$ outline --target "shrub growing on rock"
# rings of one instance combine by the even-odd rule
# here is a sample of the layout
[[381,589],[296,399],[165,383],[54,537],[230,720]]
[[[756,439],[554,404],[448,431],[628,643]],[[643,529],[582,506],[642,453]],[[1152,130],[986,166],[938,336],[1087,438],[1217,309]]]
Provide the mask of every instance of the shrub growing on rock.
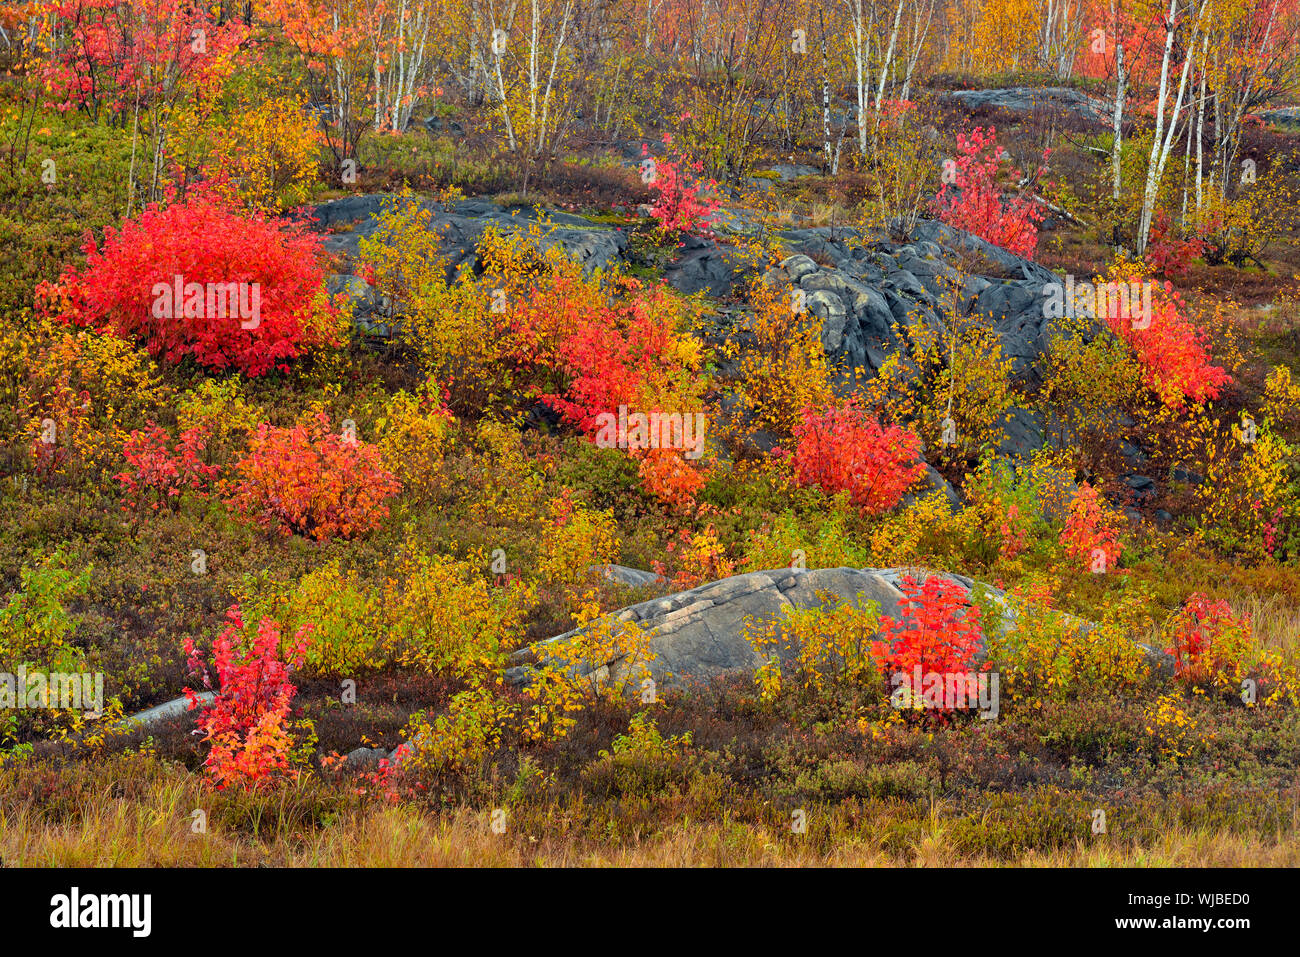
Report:
[[[997,182],[999,167],[1006,153],[997,142],[995,128],[973,130],[970,135],[957,133],[958,155],[952,160],[951,177],[947,177],[934,202],[937,217],[947,224],[967,231],[1018,255],[1033,259],[1038,237],[1038,224],[1043,218],[1042,212],[1032,201],[1021,196],[1005,197]],[[1020,179],[1019,171],[1012,170],[1012,179]]]

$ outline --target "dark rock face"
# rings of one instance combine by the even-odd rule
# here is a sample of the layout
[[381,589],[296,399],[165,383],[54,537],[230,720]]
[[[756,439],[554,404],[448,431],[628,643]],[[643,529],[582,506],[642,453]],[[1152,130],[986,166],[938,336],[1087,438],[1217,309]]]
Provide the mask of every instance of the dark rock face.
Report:
[[[450,280],[461,268],[473,268],[477,258],[477,246],[485,229],[491,224],[503,233],[527,230],[542,218],[534,207],[505,208],[483,200],[466,200],[444,205],[427,201],[423,204],[431,211],[431,227],[442,235],[442,252],[448,258]],[[543,250],[558,246],[571,258],[581,263],[587,271],[606,269],[620,260],[627,245],[627,235],[620,230],[597,226],[583,217],[556,212],[546,215],[549,226],[545,227],[540,245]],[[373,235],[387,196],[375,194],[349,197],[316,207],[314,213],[319,229],[327,230],[353,224],[350,230],[326,233],[322,243],[328,252],[339,254],[349,263],[358,255],[360,238]]]
[[966,90],[950,91],[942,95],[968,110],[979,108],[1003,109],[1014,112],[1044,111],[1073,114],[1086,120],[1101,123],[1109,122],[1112,108],[1103,100],[1089,96],[1077,90],[1063,87],[1013,87],[1004,89]]
[[[972,235],[936,222],[922,220],[915,225],[907,242],[894,242],[882,231],[858,235],[833,227],[793,229],[776,234],[793,254],[762,276],[765,281],[789,288],[821,322],[823,349],[845,384],[857,374],[871,377],[892,351],[906,346],[893,331],[897,324],[906,334],[925,325],[938,332],[945,328],[944,311],[955,307],[989,319],[1016,374],[1032,381],[1034,362],[1046,347],[1051,328],[1044,316],[1045,286],[1058,280],[1049,270]],[[450,278],[477,267],[477,245],[489,224],[505,232],[527,229],[538,223],[540,214],[533,208],[507,209],[485,201],[466,200],[443,207],[429,203],[432,227],[440,232]],[[664,271],[664,280],[685,295],[701,293],[718,300],[730,297],[752,278],[752,266],[738,249],[709,239],[688,236]],[[622,261],[628,244],[627,233],[572,215],[554,212],[543,229],[542,248],[557,246],[591,272],[608,269]],[[324,235],[324,247],[349,261],[356,257],[360,238],[373,234],[384,196],[352,196],[317,207],[315,214],[321,230],[339,230]],[[380,310],[360,278],[344,273],[331,280],[331,291],[346,290],[354,299],[359,323],[371,334],[387,334]],[[1023,436],[1015,441],[1021,450],[1031,445]]]
[[1044,310],[1048,284],[1060,281],[1051,271],[977,237],[937,222],[919,221],[907,243],[896,243],[881,234],[849,247],[831,228],[791,230],[779,234],[797,253],[763,276],[766,281],[803,291],[803,304],[821,320],[823,348],[842,378],[851,378],[856,369],[870,377],[878,370],[890,352],[905,347],[893,329],[898,325],[906,337],[923,326],[940,333],[946,328],[944,313],[955,308],[985,317],[1000,338],[1004,355],[1012,359],[1013,374],[1032,383],[1036,361],[1046,347],[1052,331]]
[[[842,389],[874,376],[892,352],[906,350],[923,330],[942,333],[953,310],[984,317],[996,333],[1019,385],[1037,386],[1037,360],[1048,347],[1055,326],[1044,309],[1053,285],[1061,281],[1050,270],[972,235],[937,222],[920,220],[902,242],[882,230],[852,231],[835,227],[795,228],[774,235],[792,254],[760,276],[763,281],[788,291],[792,302],[818,318],[823,349]],[[664,280],[685,295],[701,294],[721,301],[721,308],[702,334],[715,344],[731,340],[744,349],[746,309],[729,302],[754,278],[753,265],[738,247],[711,239],[687,237],[663,271]],[[537,227],[542,214],[531,208],[504,208],[482,200],[466,200],[443,207],[429,202],[432,227],[440,232],[449,278],[478,269],[477,245],[489,225],[506,232]],[[574,215],[553,212],[541,226],[543,248],[559,247],[589,272],[607,270],[625,260],[628,234]],[[351,196],[316,208],[317,227],[327,231],[323,244],[348,262],[356,257],[360,238],[374,233],[384,196]],[[391,336],[390,310],[359,277],[345,272],[330,278],[330,292],[346,291],[353,301],[355,322],[367,335]],[[998,451],[1014,460],[1025,460],[1045,444],[1042,417],[1015,408],[1005,424],[1007,438]],[[732,211],[729,225],[718,227],[735,232],[752,231],[742,211]],[[937,476],[929,476],[930,486],[955,499],[951,488]]]
[[1276,125],[1292,129],[1300,128],[1300,106],[1282,106],[1261,111],[1259,115],[1266,121]]
[[678,252],[677,258],[664,269],[664,279],[678,291],[685,295],[701,293],[713,298],[719,298],[729,295],[737,284],[743,283],[747,265],[738,252],[710,241],[694,237],[688,237]]

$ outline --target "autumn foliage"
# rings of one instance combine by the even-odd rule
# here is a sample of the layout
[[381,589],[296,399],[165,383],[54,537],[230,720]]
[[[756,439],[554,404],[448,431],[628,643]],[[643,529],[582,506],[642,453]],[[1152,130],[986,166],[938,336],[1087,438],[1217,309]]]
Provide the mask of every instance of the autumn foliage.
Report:
[[[200,713],[196,722],[210,748],[204,767],[218,789],[229,786],[262,787],[292,773],[288,759],[292,743],[288,728],[291,701],[298,689],[289,681],[291,673],[303,664],[311,628],[304,625],[282,649],[281,627],[272,619],[263,617],[251,639],[244,639],[244,624],[238,604],[227,610],[227,627],[213,643],[212,663],[217,675],[215,683],[192,638],[183,643],[191,670],[202,676],[205,687],[215,692],[215,698]],[[202,706],[198,692],[188,687],[184,689],[191,711]]]
[[922,674],[933,672],[945,674],[966,673],[972,671],[983,640],[978,607],[969,604],[967,591],[956,582],[940,577],[929,577],[921,582],[911,575],[903,577],[900,587],[906,597],[900,602],[901,620],[882,616],[880,628],[879,660],[887,675],[900,673],[911,677],[918,666]]
[[1250,619],[1246,617],[1237,618],[1226,600],[1212,601],[1203,593],[1198,592],[1191,595],[1169,624],[1173,645],[1165,650],[1175,657],[1175,676],[1190,683],[1211,681],[1218,675],[1233,670],[1239,663],[1238,659],[1250,636]]
[[[1167,407],[1177,411],[1189,403],[1198,405],[1219,397],[1224,387],[1232,382],[1229,372],[1211,362],[1206,333],[1192,325],[1184,316],[1185,304],[1168,282],[1156,283],[1153,291],[1151,315],[1137,318],[1121,314],[1122,309],[1110,309],[1104,317],[1109,329],[1132,349],[1142,368],[1143,384],[1158,396]],[[1113,269],[1112,278],[1127,285],[1137,286],[1146,280],[1136,273]]]
[[251,439],[248,454],[233,466],[234,477],[226,483],[226,505],[269,531],[282,535],[295,533],[321,540],[356,537],[376,528],[389,511],[385,502],[400,491],[400,483],[383,464],[379,447],[330,431],[329,417],[322,413],[309,423],[281,429],[263,423]]
[[121,113],[141,104],[172,94],[181,77],[206,93],[217,93],[225,65],[251,32],[238,17],[219,24],[201,7],[173,0],[134,0],[126,10],[117,0],[60,0],[31,5],[57,22],[64,35],[58,51],[43,64],[42,77],[59,110],[78,108],[96,116],[102,111]]
[[[997,144],[995,128],[975,128],[969,135],[957,133],[958,155],[952,160],[951,177],[946,177],[934,203],[935,213],[942,222],[969,232],[1018,255],[1033,259],[1038,239],[1038,225],[1043,217],[1042,211],[1030,200],[1021,195],[1005,197],[998,183],[998,174],[1005,151]],[[1010,173],[1015,180],[1021,178],[1018,170]]]
[[879,514],[897,505],[903,494],[926,470],[920,462],[920,440],[915,434],[896,426],[885,426],[850,401],[841,407],[832,407],[820,412],[810,409],[805,410],[802,421],[794,430],[796,443],[792,461],[796,481],[800,486],[817,487],[830,494],[847,491],[853,504],[867,514]]
[[1069,504],[1065,523],[1059,539],[1067,554],[1096,573],[1107,573],[1117,565],[1121,549],[1117,531],[1096,490],[1085,481],[1078,489]]
[[138,510],[147,503],[151,510],[156,511],[165,506],[174,508],[182,492],[188,489],[202,493],[209,481],[217,475],[219,468],[204,463],[201,456],[206,446],[206,437],[200,428],[185,429],[174,444],[165,429],[151,422],[145,430],[133,430],[124,443],[122,452],[129,468],[115,477],[123,489],[125,510]]
[[[87,241],[85,268],[68,268],[57,285],[45,284],[38,288],[38,300],[45,312],[62,321],[99,328],[146,345],[150,353],[174,363],[189,355],[203,367],[260,376],[317,346],[336,343],[336,316],[324,299],[320,240],[298,227],[255,213],[242,212],[207,196],[199,195],[165,207],[152,207],[117,230],[108,228],[102,245]],[[255,314],[241,317],[241,303],[258,306]],[[220,302],[208,291],[223,287]],[[178,276],[183,296],[174,297]]]
[[[684,161],[669,159],[652,160],[648,158],[648,148],[642,148],[647,158],[642,164],[653,163],[652,174],[646,176],[650,188],[657,196],[650,206],[650,215],[659,221],[660,228],[666,232],[711,236],[713,223],[717,215],[720,204],[717,200],[707,196],[707,191],[717,188],[716,182],[692,182]],[[702,169],[702,163],[696,162],[689,167],[697,175]],[[665,145],[671,144],[671,137],[665,133]]]
[[1207,244],[1200,237],[1181,238],[1176,235],[1168,212],[1162,208],[1155,212],[1148,246],[1144,257],[1160,274],[1168,278],[1179,278],[1187,274],[1191,261],[1204,252]]

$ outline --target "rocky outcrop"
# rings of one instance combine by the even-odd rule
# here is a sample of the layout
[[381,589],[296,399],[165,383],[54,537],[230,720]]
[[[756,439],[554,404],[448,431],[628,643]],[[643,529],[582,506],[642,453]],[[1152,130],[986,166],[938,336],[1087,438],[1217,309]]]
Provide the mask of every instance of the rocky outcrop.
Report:
[[942,97],[953,101],[968,111],[979,109],[1000,109],[1020,113],[1045,112],[1070,114],[1091,122],[1109,123],[1111,107],[1105,101],[1066,87],[1012,87],[1003,89],[959,90],[945,92]]
[[[1012,357],[1016,374],[1032,379],[1035,358],[1046,348],[1050,328],[1043,315],[1044,286],[1058,280],[1049,270],[972,235],[939,223],[923,220],[912,226],[907,242],[894,241],[885,232],[860,233],[832,227],[789,229],[774,235],[792,254],[763,278],[801,292],[807,309],[821,321],[824,351],[846,381],[856,371],[870,377],[892,351],[904,345],[894,331],[897,325],[907,334],[922,325],[942,330],[944,311],[953,307],[986,317],[1001,337],[1004,355]],[[507,209],[486,201],[468,200],[441,206],[429,203],[432,228],[439,232],[450,279],[463,270],[477,270],[477,245],[486,227],[510,231],[538,227],[544,216],[536,210],[522,207]],[[689,237],[664,269],[664,279],[683,293],[727,299],[752,277],[753,264],[738,248],[710,239]],[[628,242],[626,231],[567,214],[549,212],[542,227],[542,248],[558,247],[590,271],[609,269],[623,261]],[[373,234],[384,196],[353,196],[316,207],[315,216],[326,248],[348,262],[356,257],[361,237]],[[382,307],[361,278],[343,271],[330,279],[330,292],[346,292],[353,300],[358,323],[374,335],[390,334]]]
[[[649,645],[656,657],[648,666],[657,685],[705,681],[730,673],[751,672],[764,662],[745,637],[747,624],[779,620],[786,608],[811,608],[839,602],[877,603],[880,616],[903,618],[901,582],[905,575],[938,576],[956,584],[969,594],[978,583],[962,575],[901,568],[838,568],[807,570],[789,568],[754,572],[730,577],[688,590],[634,604],[614,613],[616,620],[633,623],[650,634]],[[530,666],[524,660],[535,655],[544,660],[547,644],[575,635],[576,629],[516,654],[519,663],[507,672],[508,680],[523,685],[529,680]],[[985,633],[995,626],[1004,632],[1016,626],[1016,614],[1005,605],[1002,591],[984,584],[980,587],[1004,608],[1001,620],[994,626],[984,622]],[[613,659],[596,670],[598,679],[620,680],[627,672],[627,663]],[[1141,645],[1154,667],[1169,669],[1168,655]],[[1096,626],[1080,619],[1071,620],[1080,629],[1088,633]],[[785,649],[783,656],[791,655],[795,649]]]
[[[899,241],[884,230],[852,231],[837,227],[793,228],[772,235],[790,254],[761,278],[785,289],[819,320],[822,346],[842,389],[874,376],[890,354],[907,348],[925,328],[942,333],[952,312],[985,317],[999,337],[1019,384],[1031,388],[1038,384],[1038,359],[1047,348],[1055,327],[1044,311],[1048,285],[1060,281],[1051,271],[973,235],[937,222],[922,220],[909,227],[907,241]],[[628,244],[627,232],[577,216],[520,207],[507,209],[479,199],[441,205],[430,203],[431,227],[439,232],[450,280],[463,271],[478,271],[477,245],[487,227],[510,231],[539,228],[542,248],[558,247],[592,273],[624,263]],[[747,336],[745,306],[731,304],[737,291],[753,277],[754,264],[740,248],[714,239],[688,237],[663,269],[664,280],[685,294],[703,294],[722,303],[702,334],[713,344],[731,343],[742,354]],[[315,218],[327,248],[348,264],[357,256],[360,238],[374,233],[385,196],[352,196],[316,207]],[[344,270],[329,279],[330,293],[346,293],[353,302],[354,321],[366,333],[383,338],[392,334],[391,310],[361,278]],[[1023,460],[1043,445],[1044,425],[1035,414],[1012,409],[1001,454]],[[735,232],[748,228],[743,211],[731,211]],[[722,360],[721,372],[728,375],[731,362]]]
[[[453,278],[463,268],[473,268],[477,257],[477,247],[485,229],[492,226],[505,233],[525,230],[544,221],[540,246],[544,250],[556,245],[588,271],[608,268],[620,260],[627,245],[627,235],[623,230],[599,226],[582,217],[559,212],[540,213],[535,207],[524,206],[504,207],[486,200],[466,200],[443,204],[426,200],[423,204],[431,213],[430,226],[442,236],[441,251],[448,261],[448,279]],[[312,211],[318,229],[324,231],[323,244],[328,252],[339,254],[348,262],[358,254],[360,239],[374,233],[387,196],[378,194],[348,197],[318,206]]]

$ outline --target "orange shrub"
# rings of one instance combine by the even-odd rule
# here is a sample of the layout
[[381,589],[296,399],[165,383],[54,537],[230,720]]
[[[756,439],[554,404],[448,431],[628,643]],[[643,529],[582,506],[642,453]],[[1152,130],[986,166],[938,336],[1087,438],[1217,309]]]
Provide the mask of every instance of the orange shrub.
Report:
[[1113,518],[1104,507],[1095,489],[1085,482],[1079,488],[1068,507],[1066,522],[1059,539],[1060,543],[1071,557],[1084,563],[1094,572],[1105,573],[1116,566],[1121,550],[1117,531],[1113,524]]
[[310,425],[300,424],[287,430],[263,423],[251,440],[248,454],[233,467],[237,477],[226,483],[226,505],[269,531],[283,535],[299,533],[322,541],[334,537],[351,538],[374,529],[389,512],[384,502],[402,488],[397,479],[383,466],[377,446],[330,432],[329,417],[321,412]]

